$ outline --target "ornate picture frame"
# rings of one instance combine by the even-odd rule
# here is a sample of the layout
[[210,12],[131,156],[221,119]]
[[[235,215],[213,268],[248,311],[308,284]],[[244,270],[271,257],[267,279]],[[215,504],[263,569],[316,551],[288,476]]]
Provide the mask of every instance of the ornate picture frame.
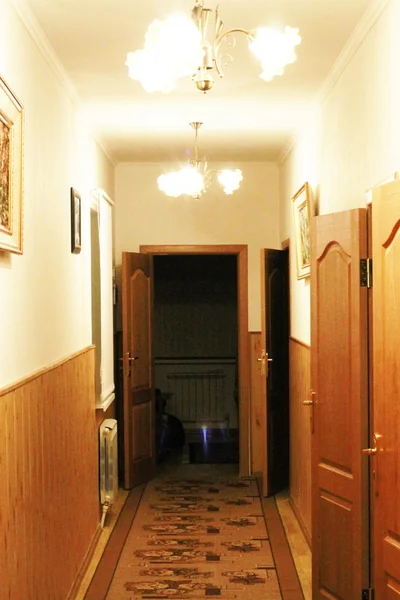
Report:
[[294,232],[296,252],[297,276],[298,280],[310,276],[310,253],[311,249],[310,230],[311,209],[310,202],[310,189],[307,181],[296,193],[292,198],[294,226]]
[[19,254],[23,253],[22,218],[23,192],[23,120],[24,110],[22,105],[4,79],[0,75],[0,251],[7,251]]
[[81,195],[75,188],[71,187],[70,191],[71,213],[71,252],[77,254],[81,252]]

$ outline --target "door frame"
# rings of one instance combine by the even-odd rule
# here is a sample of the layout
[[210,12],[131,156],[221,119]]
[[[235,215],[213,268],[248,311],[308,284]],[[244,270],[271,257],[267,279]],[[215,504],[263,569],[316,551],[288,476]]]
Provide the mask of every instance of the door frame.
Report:
[[238,377],[239,399],[239,472],[240,476],[247,476],[251,475],[250,432],[249,381],[248,348],[248,245],[140,245],[139,249],[140,253],[149,253],[155,255],[237,255],[238,312]]

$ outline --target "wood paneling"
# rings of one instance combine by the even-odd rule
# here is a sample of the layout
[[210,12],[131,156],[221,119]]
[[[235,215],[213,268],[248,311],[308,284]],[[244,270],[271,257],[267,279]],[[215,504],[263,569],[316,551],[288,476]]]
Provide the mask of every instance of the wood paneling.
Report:
[[261,364],[257,359],[261,356],[261,332],[249,332],[249,341],[250,401],[250,417],[251,439],[251,460],[252,474],[261,473],[263,477],[263,483],[266,477],[266,456],[267,442],[266,438],[267,434],[266,427],[266,405],[262,391],[262,385],[265,384],[265,377],[260,374]]
[[94,348],[90,347],[0,392],[0,420],[2,427],[0,438],[0,458],[2,485],[0,512],[0,599],[66,600],[89,549],[99,521],[98,472],[98,439],[95,415],[95,389]]
[[307,540],[311,541],[311,429],[310,418],[311,412],[310,408],[302,404],[303,400],[309,399],[310,391],[310,348],[305,344],[291,337],[290,342],[290,493],[291,503]]

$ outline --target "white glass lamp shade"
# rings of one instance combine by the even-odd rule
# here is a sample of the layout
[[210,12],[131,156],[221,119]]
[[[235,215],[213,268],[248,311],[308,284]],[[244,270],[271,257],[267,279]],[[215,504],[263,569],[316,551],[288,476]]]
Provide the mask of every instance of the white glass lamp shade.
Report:
[[273,29],[261,28],[257,29],[255,33],[251,35],[249,44],[250,50],[260,59],[263,70],[260,77],[266,81],[271,81],[276,75],[282,75],[286,65],[295,62],[296,58],[295,47],[301,43],[301,38],[298,34],[298,29],[296,29],[286,26],[284,32],[280,32]]
[[234,170],[223,170],[218,173],[218,181],[222,186],[224,190],[225,194],[230,195],[239,188],[241,182],[243,178],[242,173],[240,169]]
[[178,171],[160,175],[157,180],[159,189],[167,195],[171,197],[177,197],[181,195],[188,195],[196,198],[200,197],[204,189],[204,180],[202,175],[198,171],[196,167],[189,165]]
[[140,81],[147,92],[159,91],[168,92],[175,88],[177,79],[194,74],[202,62],[203,54],[201,35],[199,30],[191,19],[183,13],[176,13],[163,21],[157,20],[150,24],[145,37],[145,44],[144,49],[129,53],[125,64],[128,66],[129,76],[133,79]]

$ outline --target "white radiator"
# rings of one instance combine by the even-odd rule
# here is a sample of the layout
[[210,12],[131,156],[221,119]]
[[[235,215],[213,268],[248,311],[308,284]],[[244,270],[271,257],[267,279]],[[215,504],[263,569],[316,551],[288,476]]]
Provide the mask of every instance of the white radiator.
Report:
[[176,416],[185,424],[207,425],[213,427],[222,422],[225,427],[229,427],[229,414],[226,410],[224,385],[225,381],[225,374],[223,370],[215,370],[184,372],[171,372],[167,375],[168,383],[168,390],[171,395],[167,403],[167,412]]
[[101,504],[107,503],[111,505],[118,494],[118,450],[117,427],[117,421],[114,419],[106,419],[101,425],[99,430],[100,454],[100,498]]

